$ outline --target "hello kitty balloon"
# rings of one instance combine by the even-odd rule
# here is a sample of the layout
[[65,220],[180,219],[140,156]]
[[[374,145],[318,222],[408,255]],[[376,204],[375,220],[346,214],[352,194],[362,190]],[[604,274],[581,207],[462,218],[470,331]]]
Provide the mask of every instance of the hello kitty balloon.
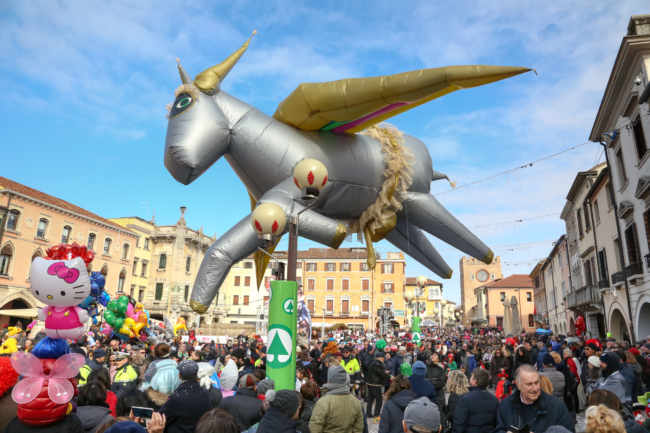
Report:
[[30,274],[31,290],[36,297],[47,306],[39,310],[39,319],[45,321],[45,332],[49,338],[64,338],[77,339],[85,333],[85,325],[89,318],[87,311],[77,306],[91,293],[90,280],[85,261],[80,257],[68,259],[45,259],[38,256],[32,263]]

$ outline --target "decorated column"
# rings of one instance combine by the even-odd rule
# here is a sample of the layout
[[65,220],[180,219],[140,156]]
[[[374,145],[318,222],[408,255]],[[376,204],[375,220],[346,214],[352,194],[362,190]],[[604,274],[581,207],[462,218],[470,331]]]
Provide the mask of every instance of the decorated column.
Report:
[[269,304],[267,352],[266,360],[267,364],[267,376],[274,380],[276,390],[284,389],[295,390],[296,354],[297,317],[297,283],[293,281],[271,281],[271,295]]

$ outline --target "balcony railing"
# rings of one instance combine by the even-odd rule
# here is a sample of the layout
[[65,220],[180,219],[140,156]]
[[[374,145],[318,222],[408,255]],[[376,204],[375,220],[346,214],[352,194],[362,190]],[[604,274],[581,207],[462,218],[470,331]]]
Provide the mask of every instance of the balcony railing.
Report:
[[643,273],[643,269],[641,261],[636,263],[633,263],[626,267],[626,271],[627,277],[630,277],[635,275],[639,275]]
[[602,289],[604,288],[608,288],[610,285],[609,279],[607,278],[603,279],[598,282],[598,287]]
[[590,309],[592,310],[601,308],[600,307],[602,300],[600,291],[598,287],[585,286],[573,292],[569,293],[567,296],[567,304],[569,309],[583,309],[585,310]]
[[626,281],[625,280],[625,271],[620,271],[611,275],[612,284],[615,284]]

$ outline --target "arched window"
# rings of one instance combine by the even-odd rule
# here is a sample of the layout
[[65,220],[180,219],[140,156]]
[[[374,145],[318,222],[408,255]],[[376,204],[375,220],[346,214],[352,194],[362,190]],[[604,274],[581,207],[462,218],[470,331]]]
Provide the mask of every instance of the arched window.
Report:
[[13,256],[13,249],[11,245],[7,243],[0,251],[0,275],[7,276],[9,275],[10,267]]
[[69,241],[72,228],[68,225],[67,225],[63,227],[63,228],[61,240],[62,243],[67,244]]
[[40,218],[38,223],[36,237],[39,239],[45,239],[46,234],[49,221],[45,218]]
[[528,326],[530,327],[534,327],[535,325],[534,319],[534,315],[533,314],[529,314],[528,317]]
[[122,256],[122,260],[127,260],[128,258],[129,251],[130,245],[126,243],[124,244],[123,245]]
[[107,255],[110,253],[110,249],[112,240],[111,239],[107,237],[105,240],[103,250],[104,254],[108,254]]
[[96,239],[96,235],[93,233],[89,233],[88,238],[87,244],[87,248],[90,250],[93,250],[95,241]]
[[8,212],[7,219],[6,228],[9,230],[16,231],[20,215],[20,211],[13,209]]
[[166,260],[167,258],[165,253],[161,253],[163,254],[160,254],[159,263],[159,269],[165,269],[166,267]]
[[119,275],[118,282],[117,291],[118,293],[122,293],[123,291],[125,281],[126,273],[126,272],[123,268]]

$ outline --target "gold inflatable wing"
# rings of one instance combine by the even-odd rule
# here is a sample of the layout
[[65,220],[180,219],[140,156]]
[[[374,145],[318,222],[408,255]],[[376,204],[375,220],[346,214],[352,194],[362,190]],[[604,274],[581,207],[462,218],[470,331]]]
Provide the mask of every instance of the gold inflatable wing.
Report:
[[473,65],[471,66],[454,66],[426,69],[385,76],[349,79],[320,83],[302,83],[277,107],[274,118],[302,130],[311,131],[320,130],[338,133],[356,133],[393,116],[459,89],[475,87],[508,78],[532,70],[522,67]]

